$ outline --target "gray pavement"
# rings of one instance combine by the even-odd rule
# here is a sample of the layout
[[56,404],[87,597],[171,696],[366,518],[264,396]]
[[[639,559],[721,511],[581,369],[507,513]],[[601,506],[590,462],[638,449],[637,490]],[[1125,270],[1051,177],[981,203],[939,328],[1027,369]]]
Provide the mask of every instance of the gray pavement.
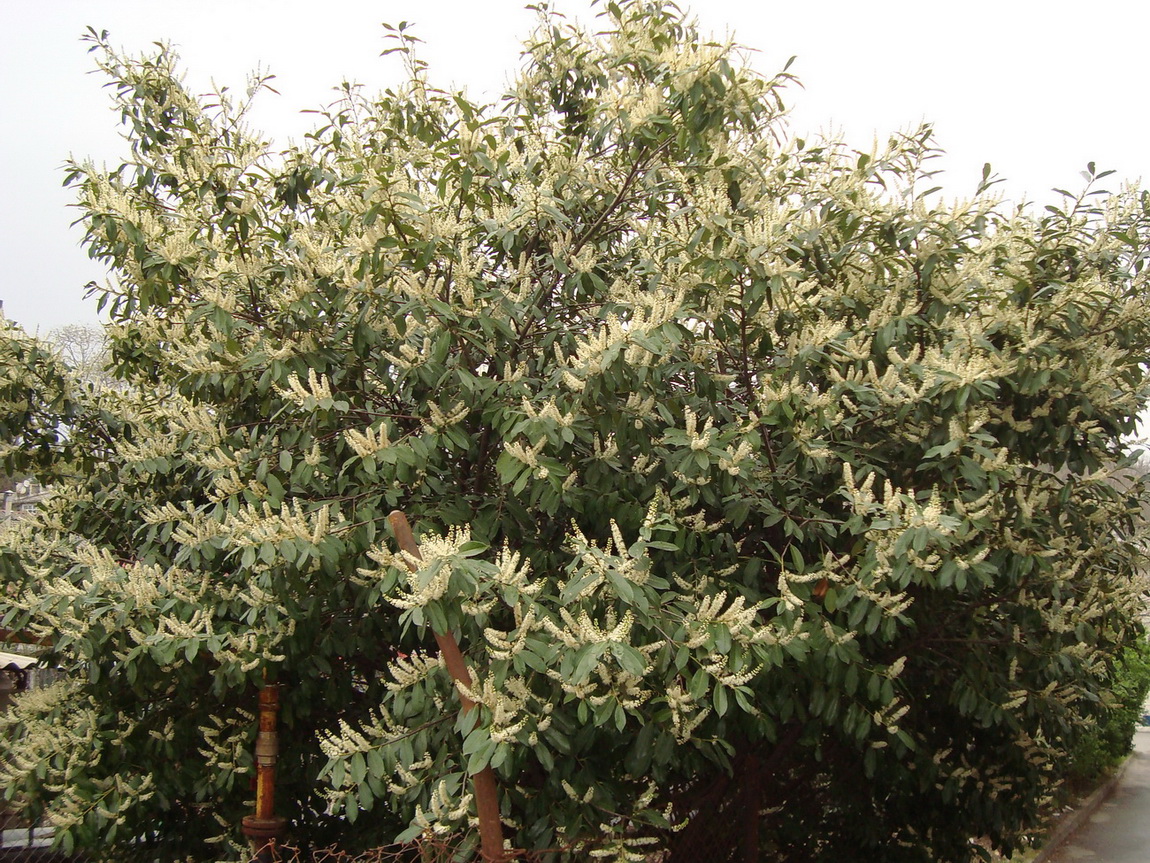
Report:
[[1106,800],[1080,829],[1067,840],[1049,859],[1050,863],[1074,863],[1078,861],[1096,861],[1100,863],[1150,863],[1150,727],[1140,726],[1135,734],[1135,752],[1131,757],[1113,795]]

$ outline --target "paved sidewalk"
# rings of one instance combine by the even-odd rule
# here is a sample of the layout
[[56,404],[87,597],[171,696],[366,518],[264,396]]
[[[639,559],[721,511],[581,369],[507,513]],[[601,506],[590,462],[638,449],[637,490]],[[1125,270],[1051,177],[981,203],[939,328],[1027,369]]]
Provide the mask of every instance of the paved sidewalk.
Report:
[[1099,863],[1148,863],[1150,859],[1150,728],[1141,725],[1135,733],[1135,752],[1131,757],[1113,795],[1103,803],[1082,827],[1048,858],[1049,863],[1074,863],[1078,861],[1095,861]]

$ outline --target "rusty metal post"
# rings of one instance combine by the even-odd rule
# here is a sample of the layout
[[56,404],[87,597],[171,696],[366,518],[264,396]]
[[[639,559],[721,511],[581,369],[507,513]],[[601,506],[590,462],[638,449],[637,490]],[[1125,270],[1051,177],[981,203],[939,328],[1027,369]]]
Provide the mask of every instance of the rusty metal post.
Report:
[[[506,860],[506,854],[504,849],[497,783],[492,769],[489,765],[472,777],[479,825],[481,852],[485,863],[499,863]],[[439,633],[431,629],[450,676],[470,690],[472,679],[457,641],[451,632]],[[397,510],[390,513],[388,519],[400,548],[416,560],[420,559],[419,548],[404,512]],[[476,703],[461,692],[462,712],[464,716],[476,707]],[[417,567],[408,560],[408,567],[414,571]]]
[[255,814],[243,817],[242,828],[244,835],[248,838],[261,861],[275,859],[271,847],[282,834],[286,823],[286,818],[274,815],[275,778],[278,749],[277,719],[279,703],[279,691],[277,683],[265,683],[259,694],[259,724],[255,748],[256,774],[256,795]]

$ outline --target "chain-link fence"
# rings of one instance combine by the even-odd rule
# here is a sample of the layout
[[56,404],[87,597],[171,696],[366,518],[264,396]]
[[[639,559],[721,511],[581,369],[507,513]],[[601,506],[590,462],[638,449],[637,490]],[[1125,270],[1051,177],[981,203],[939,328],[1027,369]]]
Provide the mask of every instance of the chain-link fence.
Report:
[[[759,859],[757,844],[752,852],[737,827],[739,808],[720,796],[712,802],[713,811],[692,811],[686,821],[657,840],[638,831],[627,838],[626,851],[647,863],[740,863]],[[393,844],[353,851],[338,846],[314,847],[291,842],[273,842],[248,853],[235,846],[221,851],[220,858],[231,863],[482,863],[477,834],[447,837],[425,836],[405,844]],[[53,828],[45,824],[32,826],[12,815],[0,813],[0,863],[175,863],[186,858],[168,844],[160,851],[156,842],[142,839],[137,843],[118,844],[114,850],[88,849],[69,854],[54,846]],[[529,851],[511,850],[506,853],[506,863],[552,863],[557,860],[591,860],[606,852],[610,859],[617,859],[606,846],[584,840],[576,846]]]
[[[232,857],[232,863],[459,863],[464,860],[479,863],[480,857],[477,850],[466,843],[421,840],[410,843],[390,845],[354,852],[343,850],[336,847],[314,848],[272,843],[254,851],[245,859]],[[0,846],[0,863],[104,863],[109,860],[104,855],[85,853],[68,854],[53,848],[51,827],[10,827],[2,831],[3,842]],[[137,848],[121,846],[116,849],[115,863],[171,863],[170,858],[158,860],[153,849],[141,845]],[[512,851],[506,855],[506,863],[542,863],[555,853]],[[657,863],[659,857],[651,857],[651,863]]]
[[[337,847],[312,847],[288,842],[272,843],[246,854],[234,847],[221,855],[230,863],[481,863],[477,837],[473,835],[446,839],[429,836],[405,844],[393,844],[355,851]],[[170,847],[159,852],[154,844],[142,840],[137,844],[118,845],[112,855],[94,849],[68,854],[54,847],[52,827],[44,825],[31,826],[10,816],[0,815],[0,863],[173,863],[184,858]],[[721,825],[696,813],[695,831],[679,830],[652,845],[638,840],[627,849],[632,854],[643,854],[643,863],[736,863],[758,858],[757,854],[749,855],[744,840],[732,835],[732,824],[724,819]],[[512,850],[507,852],[506,863],[551,863],[557,859],[582,860],[597,857],[607,849],[583,842],[579,846],[532,851]]]
[[[313,848],[284,843],[267,845],[244,856],[226,855],[230,863],[481,863],[482,858],[474,842],[442,842],[433,839],[378,847],[359,851],[348,851],[335,847]],[[2,831],[0,863],[113,863],[174,863],[170,854],[157,858],[155,849],[142,844],[138,846],[118,846],[113,857],[91,851],[69,854],[53,848],[51,828],[10,827]],[[578,851],[557,848],[544,851],[507,851],[505,863],[548,863],[558,858],[570,860],[591,859],[595,848],[585,846]],[[698,848],[694,863],[728,863],[735,858],[741,863],[743,857],[731,858],[728,847],[716,846],[709,849]],[[683,858],[670,850],[664,849],[643,855],[643,863],[672,863]]]
[[[402,845],[390,845],[353,853],[334,848],[306,849],[287,844],[267,847],[255,855],[250,863],[465,863],[481,863],[482,859],[476,847],[464,844],[423,840]],[[633,846],[625,859],[640,860],[644,863],[668,863],[689,858],[694,863],[743,863],[750,858],[728,843],[720,843],[709,848],[696,848],[692,858],[667,848],[644,853],[641,846]],[[582,845],[578,849],[560,848],[537,851],[507,851],[505,863],[548,863],[557,859],[574,860],[595,860],[598,853],[608,852],[607,859],[622,859],[604,848]]]
[[[438,842],[434,840],[422,840],[401,845],[389,845],[353,853],[334,848],[308,849],[285,844],[278,846],[268,846],[254,856],[252,863],[451,863],[462,860],[479,862],[480,858],[477,850],[461,847],[458,843]],[[549,855],[545,853],[512,852],[506,855],[506,863],[542,863]]]

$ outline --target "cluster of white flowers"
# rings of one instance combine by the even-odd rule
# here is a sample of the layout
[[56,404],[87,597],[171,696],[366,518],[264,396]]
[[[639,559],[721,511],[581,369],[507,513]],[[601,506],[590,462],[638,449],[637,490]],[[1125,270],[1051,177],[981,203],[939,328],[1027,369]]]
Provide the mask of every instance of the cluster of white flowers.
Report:
[[431,795],[429,810],[425,812],[422,806],[417,803],[413,823],[436,835],[442,835],[458,828],[461,822],[466,823],[472,807],[473,795],[469,792],[460,794],[457,799],[453,799],[446,781],[440,780]]
[[386,707],[381,705],[359,728],[354,728],[343,719],[339,720],[338,729],[319,732],[318,741],[321,750],[330,760],[343,760],[356,753],[364,753],[378,746],[389,743],[407,736],[408,730],[403,724],[396,721]]
[[[46,815],[50,824],[62,833],[77,826],[94,815],[110,824],[120,824],[129,808],[152,797],[156,793],[153,775],[145,770],[138,770],[129,775],[118,773],[106,777],[92,776],[91,767],[101,764],[106,749],[123,746],[124,738],[135,730],[137,721],[119,713],[107,714],[90,698],[84,697],[73,682],[61,681],[49,686],[20,693],[0,720],[0,726],[9,740],[0,769],[0,778],[17,796],[28,787],[24,777],[35,777],[50,794]],[[14,736],[11,732],[17,727],[20,733]]]
[[[481,683],[468,686],[456,680],[456,687],[463,695],[486,708],[490,714],[489,736],[496,744],[513,742],[521,736],[525,736],[530,746],[538,741],[538,736],[550,727],[554,705],[543,701],[531,691],[525,679],[519,676],[510,676],[501,682],[496,680],[494,675],[488,675]],[[529,729],[529,735],[522,734]]]
[[543,628],[554,637],[570,648],[577,648],[587,645],[613,642],[618,643],[629,643],[630,632],[634,622],[634,614],[628,611],[618,620],[613,610],[608,610],[603,628],[593,621],[586,610],[580,610],[577,617],[573,615],[565,608],[560,608],[559,615],[566,627],[561,627],[549,618],[545,617],[540,621]]
[[849,555],[838,557],[828,551],[824,555],[820,568],[807,570],[801,573],[792,572],[785,569],[781,570],[778,577],[778,586],[782,603],[791,610],[801,610],[805,604],[803,599],[794,592],[792,585],[799,584],[817,584],[824,581],[829,585],[837,585],[845,583],[854,570],[850,567],[851,559]]
[[[202,511],[195,511],[178,517],[178,525],[172,532],[173,540],[190,547],[195,547],[227,534],[227,530],[221,522]],[[157,518],[161,517],[161,513],[149,511],[149,515],[154,514]],[[177,521],[177,519],[168,519],[166,510],[162,515],[166,520]]]
[[252,478],[243,478],[235,467],[224,473],[218,473],[213,477],[209,497],[215,504],[240,495],[249,491],[255,498],[261,499],[267,496],[268,488],[264,483]]
[[697,417],[691,409],[687,408],[684,412],[685,431],[687,436],[690,448],[694,451],[701,451],[706,450],[717,433],[713,428],[713,417],[707,417],[702,430],[697,430]]
[[344,431],[344,438],[359,458],[367,458],[384,449],[388,448],[391,444],[386,424],[380,423],[378,428],[368,427],[361,431],[350,429]]
[[[514,551],[505,543],[496,558],[495,563],[494,581],[504,587],[514,587],[522,594],[526,596],[535,596],[544,588],[544,581],[530,581],[531,565],[530,560],[522,560],[520,551]],[[520,610],[516,606],[516,615],[520,615]]]
[[211,715],[209,725],[200,726],[198,730],[203,743],[197,750],[208,766],[216,768],[225,773],[246,774],[251,772],[247,731],[255,720],[255,715],[240,708],[236,708],[224,716]]
[[456,424],[466,418],[470,411],[465,402],[460,400],[446,410],[441,409],[435,402],[429,402],[427,406],[429,416],[421,422],[425,433],[432,434]]
[[151,459],[170,458],[180,451],[181,447],[180,442],[175,434],[167,435],[151,435],[132,442],[122,439],[116,441],[116,449],[118,454],[125,462],[132,463],[144,462]]
[[668,686],[665,695],[666,702],[671,711],[671,716],[674,734],[677,742],[682,744],[690,740],[695,729],[704,722],[711,712],[711,707],[704,707],[700,709],[690,694],[678,681]]
[[720,458],[719,467],[732,476],[739,476],[743,470],[743,464],[754,451],[753,445],[748,440],[741,440],[737,446],[728,445],[726,449],[726,455]]
[[227,451],[221,446],[217,446],[207,451],[193,454],[195,462],[211,470],[221,472],[234,470],[240,467],[248,454],[247,450]]
[[576,583],[581,585],[573,600],[594,597],[608,581],[607,575],[609,571],[617,574],[637,585],[643,585],[648,581],[650,563],[645,553],[637,557],[632,554],[613,518],[610,522],[611,536],[602,547],[585,536],[577,524],[572,524],[568,539],[569,546],[576,557],[573,565],[575,574],[562,587]]
[[229,632],[225,634],[222,645],[212,654],[222,667],[234,666],[242,673],[247,673],[255,669],[283,662],[286,657],[283,653],[276,652],[277,647],[294,636],[297,621],[289,617],[276,626],[250,630],[242,633]]
[[295,371],[289,374],[287,389],[276,387],[276,392],[283,398],[300,407],[314,409],[319,401],[332,398],[331,382],[325,374],[317,374],[314,368],[309,368],[306,388]]
[[423,757],[414,761],[409,765],[404,765],[402,761],[397,761],[393,774],[394,779],[388,782],[388,788],[391,793],[401,796],[408,794],[414,789],[419,789],[425,784],[426,780],[423,772],[432,767],[434,762],[429,753],[425,753]]
[[705,641],[707,626],[711,624],[720,624],[726,627],[733,639],[737,641],[745,640],[750,641],[757,635],[758,628],[755,624],[763,603],[755,603],[747,607],[745,597],[737,596],[724,611],[723,607],[728,599],[728,591],[722,590],[716,594],[702,597],[697,610],[689,621],[690,628],[695,630],[695,635],[687,641],[689,647],[698,646],[704,642],[698,640],[701,634]]
[[532,446],[528,447],[517,441],[505,442],[504,447],[505,451],[524,464],[532,468],[538,468],[538,457],[547,445],[547,438],[544,436],[539,438]]
[[432,534],[424,536],[419,545],[419,558],[402,551],[402,558],[415,569],[404,568],[404,580],[407,590],[406,594],[385,596],[386,601],[398,608],[407,609],[422,607],[443,597],[447,592],[453,569],[453,560],[462,546],[470,541],[470,529],[466,527],[452,527],[444,537]]
[[599,826],[602,832],[609,834],[610,838],[603,844],[598,844],[585,853],[591,858],[608,861],[608,863],[643,863],[651,858],[650,847],[659,842],[655,837],[632,836],[620,835],[615,825],[604,823]]
[[738,687],[744,685],[760,673],[763,669],[763,665],[751,666],[739,671],[732,671],[729,667],[729,658],[727,654],[713,653],[705,660],[702,667],[719,685],[727,687]]
[[414,686],[445,667],[442,656],[438,653],[433,656],[417,651],[405,656],[400,656],[388,663],[387,672],[391,678],[385,685],[389,691],[397,691]]
[[268,543],[277,543],[286,539],[297,539],[316,545],[326,536],[340,525],[341,517],[337,509],[334,513],[334,524],[331,504],[325,504],[310,512],[305,512],[301,501],[294,499],[286,502],[276,511],[267,500],[258,505],[250,504],[238,506],[223,519],[223,532],[238,547],[258,546]]
[[570,427],[574,422],[577,415],[573,412],[562,412],[559,408],[553,395],[538,411],[527,398],[523,398],[522,403],[523,412],[531,419],[540,419],[554,424],[562,428]]

